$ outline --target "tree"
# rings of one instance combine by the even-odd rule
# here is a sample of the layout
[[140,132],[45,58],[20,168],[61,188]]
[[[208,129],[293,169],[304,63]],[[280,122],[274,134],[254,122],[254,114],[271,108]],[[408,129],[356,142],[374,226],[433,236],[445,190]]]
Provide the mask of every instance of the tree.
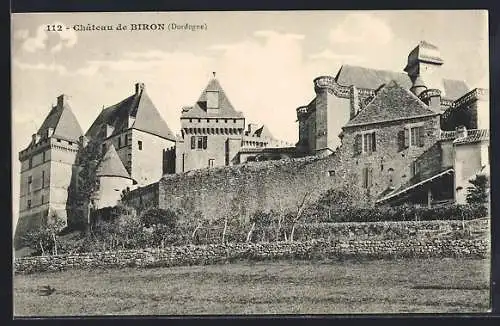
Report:
[[298,204],[297,206],[296,213],[291,222],[292,223],[292,227],[289,238],[289,241],[293,241],[294,237],[295,227],[298,222],[304,215],[303,213],[305,208],[307,204],[307,201],[310,194],[309,192],[306,192],[301,200]]
[[79,148],[76,161],[77,169],[75,180],[69,190],[69,200],[74,212],[75,213],[85,207],[85,216],[80,216],[80,220],[76,227],[82,227],[82,223],[88,231],[90,227],[90,217],[96,194],[99,188],[99,180],[96,175],[96,170],[97,166],[104,154],[101,150],[101,143],[95,139],[88,142],[83,136],[78,142]]
[[23,239],[24,243],[30,248],[34,250],[34,254],[39,255],[45,255],[48,250],[52,249],[52,254],[57,255],[58,251],[57,252],[58,235],[65,227],[65,223],[61,220],[57,220],[52,223],[45,223],[40,226],[36,229],[27,233]]
[[[270,212],[256,211],[250,218],[251,227],[248,233],[247,232],[246,242],[250,242],[251,240],[256,227],[259,227],[263,228],[268,227],[271,225],[272,221],[271,214]],[[263,233],[261,239],[262,241],[265,235],[265,230],[263,229]]]
[[177,226],[177,214],[174,210],[168,209],[163,209],[154,207],[146,210],[141,214],[140,218],[143,224],[147,227],[158,225],[163,225],[175,229]]
[[488,203],[489,195],[489,179],[487,175],[483,174],[479,174],[473,179],[469,180],[470,186],[467,187],[467,191],[466,200],[468,204],[479,204],[484,205]]

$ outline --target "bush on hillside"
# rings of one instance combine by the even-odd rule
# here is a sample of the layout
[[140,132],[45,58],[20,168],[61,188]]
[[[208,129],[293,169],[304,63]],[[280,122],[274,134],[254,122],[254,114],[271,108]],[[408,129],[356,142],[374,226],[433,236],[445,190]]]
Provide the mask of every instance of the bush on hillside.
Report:
[[175,229],[177,225],[178,215],[176,211],[169,209],[163,209],[154,207],[146,210],[140,215],[140,219],[144,226],[149,227],[157,225],[162,225],[170,228]]

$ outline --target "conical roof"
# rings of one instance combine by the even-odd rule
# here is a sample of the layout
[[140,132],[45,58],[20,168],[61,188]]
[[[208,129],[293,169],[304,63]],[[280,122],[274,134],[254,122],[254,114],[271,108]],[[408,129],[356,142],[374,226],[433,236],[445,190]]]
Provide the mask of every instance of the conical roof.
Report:
[[116,151],[115,147],[111,144],[108,148],[104,156],[99,163],[96,170],[96,176],[101,177],[107,176],[108,177],[121,177],[130,179],[130,176],[123,164]]

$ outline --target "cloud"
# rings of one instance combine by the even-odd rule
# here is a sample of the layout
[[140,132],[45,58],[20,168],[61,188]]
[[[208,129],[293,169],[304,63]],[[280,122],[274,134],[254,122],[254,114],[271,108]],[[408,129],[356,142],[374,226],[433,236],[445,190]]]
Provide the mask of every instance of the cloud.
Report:
[[341,43],[372,44],[381,44],[379,45],[388,44],[393,38],[393,34],[391,29],[385,21],[371,14],[365,13],[354,13],[348,15],[338,26],[330,31],[330,41],[333,43]]
[[323,51],[309,55],[309,58],[313,60],[328,60],[342,62],[359,63],[366,60],[362,57],[358,55],[348,54],[344,54],[336,53],[328,49],[323,50]]
[[77,33],[72,29],[66,29],[64,24],[57,22],[48,25],[59,25],[63,26],[62,30],[58,30],[53,32],[47,32],[47,24],[38,26],[34,36],[29,37],[29,32],[26,30],[21,30],[15,33],[17,37],[24,40],[22,44],[22,49],[27,52],[33,53],[45,49],[49,46],[49,37],[56,37],[55,43],[57,43],[49,48],[50,52],[53,53],[60,52],[64,48],[72,48],[77,42]]
[[13,61],[14,66],[15,66],[22,70],[34,70],[39,71],[56,72],[60,74],[67,74],[68,72],[65,66],[59,64],[51,63],[52,64],[38,63],[35,64],[23,62],[16,60]]
[[[297,129],[295,108],[301,105],[315,95],[311,81],[319,75],[328,72],[319,70],[316,62],[305,60],[303,45],[304,36],[297,34],[281,33],[276,31],[262,30],[254,32],[253,36],[239,42],[228,44],[216,44],[209,47],[218,57],[217,75],[235,109],[244,112],[248,122],[265,123],[276,137],[294,143],[297,139]],[[324,67],[330,65],[322,63]]]
[[15,39],[19,39],[23,40],[27,38],[28,38],[29,34],[29,30],[25,29],[21,29],[16,31],[15,31],[13,35]]
[[301,34],[285,33],[280,33],[275,31],[269,30],[258,30],[260,31],[255,31],[253,35],[257,37],[270,38],[290,39],[295,40],[302,40],[306,37],[305,36]]
[[43,25],[39,26],[34,37],[26,37],[25,40],[22,45],[23,50],[24,50],[28,52],[35,52],[38,50],[45,49],[46,45],[45,43],[48,38],[47,32],[45,31],[45,27],[46,26]]

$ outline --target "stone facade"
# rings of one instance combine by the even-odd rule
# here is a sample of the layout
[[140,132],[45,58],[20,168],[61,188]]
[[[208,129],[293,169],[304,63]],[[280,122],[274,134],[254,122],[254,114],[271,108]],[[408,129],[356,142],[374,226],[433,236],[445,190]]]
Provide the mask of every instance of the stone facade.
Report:
[[199,169],[233,165],[243,163],[249,157],[255,158],[257,154],[251,155],[240,155],[240,151],[252,149],[255,154],[259,149],[273,148],[278,154],[281,147],[288,147],[292,145],[274,138],[265,125],[259,126],[252,123],[248,124],[248,130],[246,130],[246,120],[242,112],[235,110],[215,75],[202,92],[198,100],[193,106],[183,108],[181,116],[181,123],[182,141],[178,141],[176,146],[178,146],[175,172],[179,173]]
[[[127,175],[133,182],[102,179],[100,184],[107,187],[104,203],[111,205],[123,190],[129,188],[132,206],[140,207],[147,201],[162,208],[180,208],[190,211],[198,210],[207,217],[235,214],[247,217],[257,210],[293,210],[306,194],[312,200],[331,188],[348,188],[361,205],[414,203],[428,206],[448,202],[464,202],[463,192],[469,179],[489,165],[489,106],[487,90],[477,89],[469,90],[463,81],[441,79],[438,69],[443,63],[437,47],[422,41],[409,55],[405,73],[393,72],[343,65],[335,77],[321,76],[314,80],[315,98],[306,105],[298,108],[299,140],[295,147],[276,140],[266,127],[247,123],[243,113],[235,110],[215,76],[210,81],[194,105],[181,109],[181,136],[174,136],[150,99],[141,83],[135,84],[135,93],[124,100],[102,111],[85,135],[87,139],[99,141],[105,151],[113,146]],[[27,224],[24,217],[48,212],[48,208],[63,212],[77,149],[74,137],[51,137],[49,141],[39,139],[40,131],[28,149],[19,154],[22,163],[21,184],[20,224]],[[50,180],[49,189],[39,189],[41,172]],[[456,129],[464,125],[470,135],[462,138]],[[69,125],[75,125],[73,114],[65,115]],[[41,203],[42,194],[50,199],[50,204]],[[39,163],[42,151],[49,163]],[[61,112],[65,102],[62,96],[58,103]],[[26,191],[29,177],[31,186],[33,191]],[[278,160],[274,162],[251,162],[262,160]],[[33,206],[36,201],[37,206],[27,209],[28,201]],[[112,172],[103,177],[117,177]],[[50,130],[47,123],[44,133]]]
[[21,161],[19,219],[14,238],[14,245],[19,244],[24,234],[42,224],[55,219],[66,221],[68,215],[67,206],[68,188],[72,182],[74,165],[78,149],[78,139],[82,134],[81,129],[69,106],[67,95],[60,95],[57,100],[57,104],[52,109],[37,133],[33,135],[31,143],[24,150],[19,153],[19,160]]

